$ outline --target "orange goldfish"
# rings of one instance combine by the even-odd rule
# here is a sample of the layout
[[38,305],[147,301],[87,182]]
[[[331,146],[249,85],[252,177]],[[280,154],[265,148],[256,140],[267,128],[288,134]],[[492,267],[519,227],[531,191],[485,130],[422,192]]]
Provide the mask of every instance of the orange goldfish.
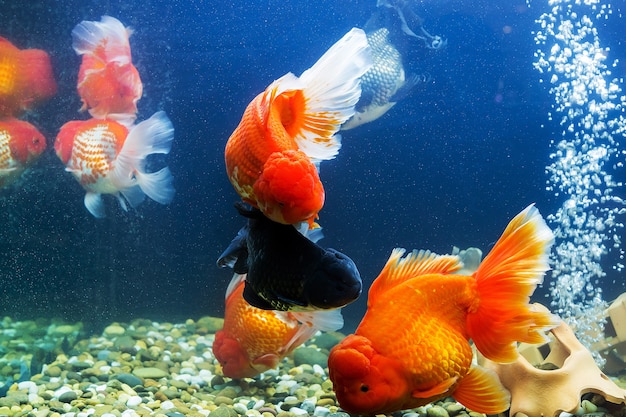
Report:
[[12,118],[0,120],[0,188],[9,184],[19,177],[25,169],[33,163],[43,152],[46,148],[46,141],[42,134],[30,123]]
[[457,256],[439,256],[426,251],[414,251],[403,258],[404,249],[394,249],[384,268],[370,288],[367,311],[356,331],[332,349],[328,360],[329,372],[340,406],[349,413],[369,415],[387,413],[421,406],[450,395],[470,409],[487,414],[496,414],[506,411],[510,404],[510,395],[494,373],[472,364],[473,354],[469,338],[484,356],[496,362],[513,362],[518,355],[515,342],[539,343],[545,340],[544,331],[558,323],[557,319],[546,312],[534,310],[529,304],[530,297],[548,269],[548,251],[555,238],[536,208],[531,205],[513,219],[491,251],[471,276],[454,274],[463,266]]
[[110,16],[103,16],[100,22],[84,21],[77,25],[72,31],[73,47],[77,54],[82,56],[82,62],[79,71],[77,90],[83,102],[83,110],[87,109],[93,117],[102,119],[106,118],[115,119],[129,125],[135,119],[137,110],[137,102],[141,96],[143,87],[139,74],[132,62],[129,40],[132,31],[124,27],[120,21]]
[[86,207],[93,216],[100,218],[105,216],[101,194],[112,194],[117,197],[122,207],[126,209],[125,199],[133,207],[137,207],[144,199],[146,195],[161,204],[168,204],[173,197],[172,175],[167,167],[153,173],[147,173],[145,169],[146,157],[151,154],[166,154],[170,151],[174,128],[164,112],[157,112],[151,118],[129,128],[115,121],[106,119],[92,119],[84,121],[71,121],[62,126],[55,142],[55,150],[57,155],[86,191],[84,202]]
[[226,304],[223,328],[216,333],[213,348],[214,354],[222,366],[223,374],[231,378],[253,377],[267,370],[276,368],[282,359],[320,330],[335,331],[344,325],[340,310],[323,311],[308,313],[293,313],[259,309],[248,304],[243,297],[246,275],[235,274],[226,294]]
[[17,116],[23,112],[30,109],[39,102],[51,97],[56,93],[57,87],[53,75],[49,56],[45,51],[37,49],[20,50],[5,38],[0,37],[0,117]]
[[269,219],[284,224],[294,224],[304,221],[313,222],[324,203],[324,191],[315,163],[335,157],[340,147],[340,137],[336,134],[342,123],[354,115],[354,108],[360,97],[360,78],[371,66],[370,50],[364,32],[359,29],[352,29],[326,52],[314,65],[299,77],[289,73],[275,81],[248,105],[238,126],[228,140],[225,150],[226,169],[230,181],[244,201],[260,209]]

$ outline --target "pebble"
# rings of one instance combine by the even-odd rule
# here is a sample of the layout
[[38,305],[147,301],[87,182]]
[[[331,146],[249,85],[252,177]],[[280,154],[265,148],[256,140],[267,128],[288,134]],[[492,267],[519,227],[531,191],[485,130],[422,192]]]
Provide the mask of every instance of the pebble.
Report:
[[445,408],[439,405],[432,405],[434,406],[428,408],[427,411],[427,416],[430,417],[449,417],[449,415]]
[[158,379],[163,378],[168,376],[168,373],[162,369],[154,367],[146,367],[142,368],[133,369],[132,373],[135,377],[146,379]]
[[[82,339],[83,325],[68,325],[64,331],[72,328],[73,347],[70,352],[60,353],[46,363],[41,374],[36,375],[30,380],[14,384],[5,397],[0,397],[0,416],[13,417],[351,417],[340,410],[327,369],[328,350],[344,336],[338,333],[327,338],[322,334],[308,344],[295,350],[293,356],[282,362],[278,369],[270,370],[253,379],[232,380],[221,375],[221,368],[211,353],[215,329],[220,327],[224,320],[217,318],[203,318],[182,323],[157,323],[147,320],[135,320],[129,323],[114,323],[106,327],[101,336]],[[50,338],[59,332],[42,332],[38,325],[29,327],[34,335],[20,335],[28,327],[2,321],[3,328],[0,337],[0,370],[9,375],[18,372],[21,355],[31,353],[24,346],[40,337]],[[449,400],[401,413],[393,413],[397,417],[486,417],[480,413],[471,412],[458,403]],[[13,352],[1,337],[13,334],[10,341],[21,349]],[[582,409],[592,412],[596,406],[585,400]],[[57,329],[64,324],[55,324]],[[46,343],[56,343],[46,339]]]

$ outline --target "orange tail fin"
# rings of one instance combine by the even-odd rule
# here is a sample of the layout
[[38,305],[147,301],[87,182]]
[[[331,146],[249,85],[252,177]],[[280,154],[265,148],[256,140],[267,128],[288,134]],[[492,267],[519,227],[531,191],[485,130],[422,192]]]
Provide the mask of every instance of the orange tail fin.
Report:
[[512,362],[518,357],[514,342],[539,343],[546,340],[543,332],[558,324],[556,318],[545,312],[536,311],[529,305],[530,297],[538,284],[542,282],[544,273],[549,270],[548,255],[550,247],[554,241],[554,236],[535,207],[531,205],[516,216],[509,224],[500,238],[491,251],[485,258],[474,275],[477,282],[478,299],[475,308],[467,316],[467,329],[477,348],[486,357],[497,362]]

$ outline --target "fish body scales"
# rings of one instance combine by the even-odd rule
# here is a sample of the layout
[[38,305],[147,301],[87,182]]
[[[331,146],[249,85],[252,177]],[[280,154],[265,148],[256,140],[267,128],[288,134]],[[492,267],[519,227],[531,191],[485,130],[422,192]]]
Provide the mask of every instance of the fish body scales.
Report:
[[98,125],[91,129],[78,133],[74,140],[74,146],[72,152],[70,170],[83,186],[89,191],[105,194],[106,193],[116,193],[118,190],[111,182],[107,175],[112,171],[112,166],[119,149],[118,139],[114,133],[107,128],[107,125]]
[[10,144],[12,137],[9,131],[2,129],[4,130],[0,130],[0,169],[5,170],[15,168],[17,164],[13,157],[11,153]]

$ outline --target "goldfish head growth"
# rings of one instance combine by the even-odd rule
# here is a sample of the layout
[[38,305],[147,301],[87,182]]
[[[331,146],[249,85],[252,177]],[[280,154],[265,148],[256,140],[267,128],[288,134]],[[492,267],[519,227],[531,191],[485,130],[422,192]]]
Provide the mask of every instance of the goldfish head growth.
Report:
[[20,50],[4,38],[0,37],[0,116],[16,116],[33,107],[36,103],[49,98],[57,92],[57,86],[53,76],[52,68],[48,54],[44,51],[35,49]]
[[223,375],[236,379],[241,378],[250,378],[255,376],[265,370],[270,369],[278,365],[278,357],[276,357],[276,362],[273,366],[263,369],[255,368],[252,364],[247,352],[239,340],[228,335],[223,329],[216,333],[213,345],[213,351],[215,356],[222,366]]
[[361,414],[366,415],[383,414],[391,410],[400,410],[410,397],[411,391],[402,364],[394,359],[385,357],[377,352],[367,338],[355,335],[350,335],[332,349],[328,360],[329,376],[333,383],[338,402],[343,409],[352,414]]
[[274,221],[285,224],[293,224],[303,221],[313,222],[323,206],[325,197],[324,190],[315,166],[303,152],[295,150],[289,150],[282,152],[276,152],[270,155],[263,167],[262,173],[254,184],[254,191],[259,209],[269,218]]

